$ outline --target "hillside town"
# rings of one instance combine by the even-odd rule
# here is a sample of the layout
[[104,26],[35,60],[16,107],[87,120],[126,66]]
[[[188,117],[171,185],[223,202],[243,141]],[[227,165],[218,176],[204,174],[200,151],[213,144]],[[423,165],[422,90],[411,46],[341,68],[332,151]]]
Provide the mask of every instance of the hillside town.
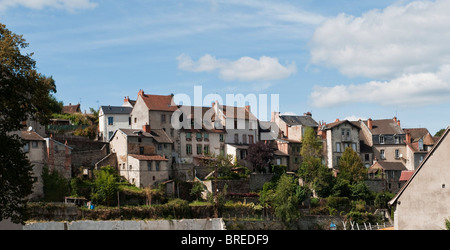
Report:
[[[60,114],[55,115],[47,126],[29,118],[24,124],[24,130],[17,133],[26,142],[23,149],[33,166],[34,184],[30,201],[41,201],[44,197],[43,169],[47,167],[50,172],[57,172],[67,180],[79,176],[93,178],[94,172],[105,167],[113,167],[121,178],[137,188],[157,188],[160,184],[165,184],[165,192],[172,197],[181,198],[180,193],[190,192],[181,183],[201,183],[206,187],[202,194],[205,198],[210,194],[221,191],[225,188],[228,192],[236,195],[261,192],[272,178],[277,166],[281,167],[286,174],[298,177],[298,185],[312,187],[307,179],[302,179],[298,173],[304,161],[302,151],[307,130],[313,131],[315,137],[320,143],[320,161],[335,178],[340,174],[340,162],[346,149],[350,149],[358,155],[365,170],[364,182],[371,192],[382,194],[391,193],[390,199],[384,201],[384,207],[406,207],[409,199],[417,203],[417,195],[438,179],[442,177],[442,183],[438,182],[441,194],[445,187],[445,174],[439,170],[441,164],[433,165],[448,157],[446,153],[449,141],[447,130],[439,136],[434,136],[425,128],[403,128],[398,117],[352,121],[348,120],[321,121],[310,112],[299,115],[285,115],[280,112],[272,112],[270,121],[260,121],[252,112],[252,106],[228,106],[216,101],[205,107],[178,105],[174,103],[173,94],[159,95],[145,92],[141,89],[134,100],[126,95],[121,106],[102,105],[91,114],[81,113],[80,104],[64,106]],[[245,185],[228,182],[226,186],[211,181],[211,177],[221,175],[217,167],[217,157],[228,157],[235,173],[251,173],[249,178],[244,178]],[[411,219],[402,219],[401,214],[417,217],[410,209],[404,210],[396,209],[394,215],[387,214],[396,229],[408,228]],[[260,165],[250,158],[256,153],[252,147],[259,144],[270,146],[269,163]],[[87,117],[92,121],[91,125],[81,125],[69,117],[74,114]],[[320,190],[313,189],[308,201],[320,196]],[[422,210],[437,203],[424,201]],[[421,169],[428,172],[428,179],[418,174]],[[271,137],[261,136],[265,132],[273,132]],[[447,218],[438,218],[440,225]],[[270,129],[262,124],[271,124]],[[438,197],[444,202],[447,197]],[[311,207],[311,202],[302,204]],[[179,122],[184,126],[173,126]],[[416,218],[422,222],[428,219]],[[82,133],[89,130],[95,133]],[[420,198],[431,199],[425,195]],[[410,192],[410,187],[417,189]],[[415,176],[417,181],[411,182]]]

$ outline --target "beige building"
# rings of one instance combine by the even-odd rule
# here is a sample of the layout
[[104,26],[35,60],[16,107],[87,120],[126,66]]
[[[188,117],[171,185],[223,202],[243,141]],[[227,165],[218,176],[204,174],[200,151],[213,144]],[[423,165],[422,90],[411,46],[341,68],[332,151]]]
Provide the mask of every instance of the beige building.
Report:
[[30,200],[34,200],[42,198],[44,194],[43,192],[43,188],[42,171],[44,166],[47,162],[46,152],[47,150],[46,143],[45,139],[35,132],[33,131],[20,131],[19,135],[25,143],[23,147],[23,151],[26,155],[28,159],[33,167],[32,169],[33,173],[32,174],[35,181],[33,185],[33,192],[30,196]]
[[173,141],[169,137],[163,129],[151,129],[148,124],[141,129],[117,129],[110,140],[111,153],[116,155],[119,174],[127,179],[131,183],[139,187],[146,187],[153,186],[158,183],[171,179],[173,175],[173,169],[167,156],[171,154]]
[[449,127],[418,167],[411,177],[393,199],[388,204],[395,207],[394,220],[394,228],[401,230],[445,230],[445,219],[450,219],[450,171],[447,170],[450,168],[450,144]]
[[340,121],[338,118],[335,122],[323,125],[321,130],[325,132],[324,148],[326,149],[326,153],[325,158],[328,168],[333,169],[337,169],[338,167],[339,161],[343,153],[347,147],[351,147],[354,151],[360,154],[360,136],[359,138],[360,128],[357,122],[353,122],[346,120]]

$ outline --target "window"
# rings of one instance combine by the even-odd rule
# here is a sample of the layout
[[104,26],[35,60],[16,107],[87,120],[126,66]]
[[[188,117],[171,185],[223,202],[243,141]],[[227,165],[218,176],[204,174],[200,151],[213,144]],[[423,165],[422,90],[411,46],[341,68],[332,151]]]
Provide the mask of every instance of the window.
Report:
[[203,134],[204,138],[205,141],[209,141],[209,134],[207,133],[205,133]]
[[394,135],[395,144],[399,144],[399,140],[400,142],[399,137],[397,134],[395,137]]
[[400,158],[399,149],[395,149],[395,157],[396,159]]
[[161,114],[161,123],[165,123],[166,121],[166,115],[165,114]]
[[158,143],[157,145],[157,149],[160,150],[162,150],[162,144]]
[[370,154],[365,154],[365,161],[370,161]]
[[381,149],[383,150],[380,150],[380,158],[384,160],[385,158],[385,150]]
[[32,141],[32,148],[38,148],[38,142],[36,141]]
[[336,142],[336,152],[341,152],[341,143],[340,142]]
[[225,150],[224,146],[221,146],[220,149],[220,155],[224,156],[225,154]]
[[135,116],[134,121],[134,123],[137,123],[137,118]]
[[254,143],[254,139],[253,135],[249,135],[248,138],[249,136],[249,144],[253,144]]
[[209,154],[209,145],[205,145],[204,148],[204,154]]
[[239,135],[236,133],[234,136],[234,143],[238,144],[239,142]]
[[357,144],[356,143],[352,143],[352,148],[356,153],[357,151]]
[[171,138],[172,137],[174,136],[174,128],[171,128],[170,131]]
[[155,161],[155,170],[158,171],[160,170],[160,162],[159,161]]
[[190,144],[186,144],[186,154],[190,155],[191,153],[192,155],[192,145]]
[[384,144],[385,142],[385,137],[382,135],[380,135],[379,138],[379,142],[380,144]]
[[219,134],[220,142],[224,142],[224,134]]
[[131,117],[128,117],[128,122],[130,126],[132,124],[131,119]]
[[192,136],[191,133],[192,132],[187,132],[186,135],[186,140],[190,141]]
[[26,153],[30,152],[29,151],[29,143],[28,142],[24,144],[26,145],[23,146],[23,151]]
[[247,135],[245,134],[243,134],[242,137],[243,144],[247,144]]
[[108,117],[108,125],[113,125],[114,121],[114,117]]
[[202,145],[201,144],[197,144],[197,153],[198,155],[202,154]]
[[201,141],[202,139],[202,134],[200,133],[196,133],[196,137],[197,141]]
[[143,155],[144,153],[144,147],[139,147],[139,154]]
[[108,134],[108,140],[109,138],[110,140],[113,135],[113,131],[109,131]]
[[152,161],[148,161],[147,164],[147,169],[148,171],[152,171]]

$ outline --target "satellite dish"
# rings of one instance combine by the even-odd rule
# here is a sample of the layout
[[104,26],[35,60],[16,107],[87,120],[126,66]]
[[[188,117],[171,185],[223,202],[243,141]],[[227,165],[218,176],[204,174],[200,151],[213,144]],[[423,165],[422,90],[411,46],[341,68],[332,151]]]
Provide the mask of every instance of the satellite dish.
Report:
[[27,131],[30,132],[33,130],[32,126],[29,126]]

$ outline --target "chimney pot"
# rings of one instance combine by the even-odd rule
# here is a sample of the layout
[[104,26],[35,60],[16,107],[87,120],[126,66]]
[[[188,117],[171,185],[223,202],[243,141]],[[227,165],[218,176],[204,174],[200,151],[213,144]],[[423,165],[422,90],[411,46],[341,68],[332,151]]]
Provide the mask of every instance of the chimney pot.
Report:
[[151,128],[149,124],[148,126],[147,122],[144,126],[143,124],[143,131],[149,133],[151,132]]
[[373,122],[371,118],[369,118],[367,124],[369,129],[372,130],[373,128],[373,123],[371,122]]

